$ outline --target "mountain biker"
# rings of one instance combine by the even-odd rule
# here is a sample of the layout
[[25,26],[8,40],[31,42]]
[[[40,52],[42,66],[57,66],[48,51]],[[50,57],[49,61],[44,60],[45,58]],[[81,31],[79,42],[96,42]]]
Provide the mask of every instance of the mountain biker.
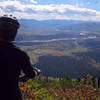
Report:
[[[28,78],[33,78],[38,75],[40,74],[40,70],[36,68],[33,68],[30,62],[30,58],[29,57],[25,52],[21,50],[13,44],[13,40],[14,41],[17,34],[18,28],[19,30],[20,25],[16,18],[11,15],[9,16],[1,16],[0,19],[0,81],[1,79],[0,84],[0,99],[3,100],[22,100],[21,93],[18,86],[19,78],[19,76],[22,69],[23,71]],[[4,99],[1,99],[2,98]]]

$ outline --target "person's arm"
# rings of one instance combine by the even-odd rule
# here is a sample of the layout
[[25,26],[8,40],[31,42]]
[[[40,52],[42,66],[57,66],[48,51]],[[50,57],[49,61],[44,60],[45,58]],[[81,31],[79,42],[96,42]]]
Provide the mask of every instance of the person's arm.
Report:
[[23,61],[22,65],[22,69],[25,74],[28,78],[34,78],[34,77],[39,75],[40,74],[40,70],[34,67],[33,68],[31,62],[30,64],[30,59],[25,52],[22,59],[24,59],[21,61]]
[[[19,81],[24,82],[25,82],[30,78],[26,75],[19,77]],[[39,75],[41,71],[37,68],[35,66],[34,71],[36,76],[38,76]]]

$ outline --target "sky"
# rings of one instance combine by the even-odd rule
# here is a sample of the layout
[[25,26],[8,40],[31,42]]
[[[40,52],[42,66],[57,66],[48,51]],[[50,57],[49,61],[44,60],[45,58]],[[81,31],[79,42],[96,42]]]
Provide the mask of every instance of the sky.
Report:
[[11,14],[19,19],[28,19],[45,20],[52,20],[50,19],[55,20],[55,19],[66,20],[79,20],[100,21],[100,0],[0,0],[0,14],[1,16],[5,14],[11,15],[9,14]]

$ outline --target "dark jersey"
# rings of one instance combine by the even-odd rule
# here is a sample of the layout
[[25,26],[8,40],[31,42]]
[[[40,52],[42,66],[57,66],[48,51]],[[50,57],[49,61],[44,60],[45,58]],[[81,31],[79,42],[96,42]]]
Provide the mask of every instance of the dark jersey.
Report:
[[30,63],[30,59],[29,58],[25,52],[17,48],[12,43],[4,42],[0,42],[0,98],[3,97],[3,99],[1,100],[21,100],[21,95],[18,85],[19,76],[22,69],[23,71],[26,75],[27,76],[30,78],[34,78],[35,76],[35,74],[32,67]]

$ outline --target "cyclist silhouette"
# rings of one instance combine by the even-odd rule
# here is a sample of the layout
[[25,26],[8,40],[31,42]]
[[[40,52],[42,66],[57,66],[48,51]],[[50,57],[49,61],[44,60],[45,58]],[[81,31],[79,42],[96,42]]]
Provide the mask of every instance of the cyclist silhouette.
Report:
[[28,78],[33,78],[38,75],[39,75],[40,72],[41,71],[36,68],[33,68],[30,62],[30,58],[29,57],[26,53],[15,46],[12,42],[15,38],[18,30],[20,26],[20,25],[16,18],[11,16],[1,16],[0,19],[0,81],[1,79],[0,84],[0,99],[3,98],[2,100],[22,100],[21,93],[18,86],[19,78],[19,76],[22,69],[23,71]]

